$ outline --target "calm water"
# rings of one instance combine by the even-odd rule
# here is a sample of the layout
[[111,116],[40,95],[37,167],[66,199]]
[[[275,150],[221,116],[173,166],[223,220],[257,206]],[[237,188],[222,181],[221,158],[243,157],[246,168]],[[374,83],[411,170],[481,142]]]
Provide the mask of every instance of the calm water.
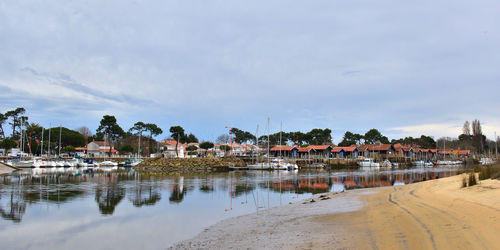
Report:
[[308,198],[313,194],[331,191],[339,191],[347,189],[399,185],[431,179],[446,177],[456,173],[457,168],[433,168],[395,171],[366,172],[304,171],[295,172],[283,171],[254,171],[230,172],[179,176],[159,178],[143,176],[132,171],[115,173],[34,175],[29,172],[0,177],[0,249],[163,249],[181,240],[188,239],[201,232],[204,228],[221,220]]

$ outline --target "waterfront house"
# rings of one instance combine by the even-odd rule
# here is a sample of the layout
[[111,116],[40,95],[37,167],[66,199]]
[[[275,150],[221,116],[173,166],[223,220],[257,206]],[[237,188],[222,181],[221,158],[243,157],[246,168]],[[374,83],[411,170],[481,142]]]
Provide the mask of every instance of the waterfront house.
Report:
[[97,157],[104,157],[108,155],[110,151],[110,147],[111,149],[111,154],[113,155],[117,155],[118,151],[114,148],[113,144],[111,144],[106,141],[95,141],[88,143],[85,148],[90,156]]
[[356,159],[358,155],[359,151],[357,147],[358,146],[351,146],[349,147],[335,147],[331,150],[333,159],[334,158],[345,158]]
[[289,146],[277,145],[279,146],[274,146],[274,147],[270,149],[270,154],[274,157],[282,156],[284,157],[293,158],[297,157],[297,153],[299,150],[297,146]]
[[[177,158],[175,157],[184,158],[186,155],[186,151],[187,145],[183,144],[179,142],[178,145],[176,140],[169,139],[165,139],[165,140],[159,142],[160,148],[161,153],[162,151],[162,156],[168,158]],[[177,146],[177,152],[176,149],[176,144]]]
[[390,144],[382,144],[378,142],[374,144],[366,144],[358,146],[359,154],[360,156],[367,157],[372,157],[387,158],[394,155],[395,152],[393,146]]

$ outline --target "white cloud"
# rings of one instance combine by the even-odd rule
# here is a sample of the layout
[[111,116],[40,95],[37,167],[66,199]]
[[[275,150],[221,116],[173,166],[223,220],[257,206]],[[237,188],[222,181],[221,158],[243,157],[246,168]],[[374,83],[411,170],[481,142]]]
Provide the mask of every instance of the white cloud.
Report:
[[[64,113],[68,127],[76,127],[87,121],[89,127],[94,127],[100,116],[109,113],[117,115],[124,126],[146,119],[167,128],[174,124],[183,125],[196,134],[208,137],[210,133],[222,133],[227,122],[251,130],[268,116],[275,120],[281,120],[295,130],[329,126],[335,130],[337,139],[346,130],[367,130],[374,127],[383,130],[394,127],[410,133],[429,132],[438,135],[451,135],[456,130],[451,124],[460,124],[464,117],[498,117],[500,111],[490,108],[500,104],[497,97],[500,57],[491,56],[500,53],[500,36],[495,32],[500,21],[498,3],[487,1],[445,1],[437,5],[432,1],[422,1],[417,4],[392,0],[379,1],[375,4],[361,1],[325,1],[315,2],[293,1],[200,2],[182,1],[87,1],[83,3],[60,0],[48,2],[30,1],[3,1],[0,5],[0,87],[9,87],[11,95],[3,94],[0,113],[19,105],[31,106],[29,110],[45,123],[54,118],[45,111]],[[77,103],[86,105],[86,112],[74,112]],[[22,70],[27,68],[43,75],[42,79]],[[420,127],[414,124],[449,124],[432,127]]]

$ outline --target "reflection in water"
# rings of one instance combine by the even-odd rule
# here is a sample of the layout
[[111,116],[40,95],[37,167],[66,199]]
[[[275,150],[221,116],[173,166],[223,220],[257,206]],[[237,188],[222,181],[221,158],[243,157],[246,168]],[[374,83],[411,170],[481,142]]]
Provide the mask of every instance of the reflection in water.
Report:
[[61,204],[70,203],[79,197],[93,196],[101,215],[112,215],[126,195],[134,207],[153,206],[161,201],[162,193],[167,193],[169,204],[181,204],[188,193],[197,191],[202,195],[208,195],[212,193],[229,194],[230,199],[237,198],[243,195],[251,195],[256,207],[260,207],[258,203],[263,203],[262,192],[271,192],[280,194],[312,194],[360,188],[365,188],[400,185],[450,176],[456,173],[457,169],[420,169],[378,172],[357,172],[313,171],[293,172],[241,171],[207,174],[200,178],[195,175],[188,177],[179,176],[166,178],[159,178],[143,176],[132,172],[126,173],[122,172],[112,173],[67,175],[62,174],[40,175],[32,175],[28,172],[22,173],[15,176],[2,176],[0,180],[0,214],[4,219],[16,222],[21,222],[29,204]]
[[0,211],[2,218],[16,222],[20,222],[22,217],[26,210],[26,204],[25,200],[21,197],[20,193],[13,190],[13,191],[10,192],[10,195],[7,194],[7,197],[3,196],[3,198],[1,192],[0,194],[0,200],[2,201],[6,201],[6,204],[1,204],[0,207]]
[[[13,176],[0,176],[0,216],[0,241],[5,249],[31,248],[50,249],[104,249],[108,248],[135,249],[139,248],[162,249],[179,241],[192,237],[201,232],[204,228],[221,220],[308,198],[317,193],[363,188],[399,185],[454,175],[458,169],[448,168],[433,168],[381,172],[343,171],[240,171],[165,177],[146,176],[131,172],[58,174],[42,175],[25,172],[17,173]],[[113,231],[113,237],[109,237],[109,231]],[[130,232],[134,232],[134,237],[130,237]],[[27,234],[30,240],[26,241]]]

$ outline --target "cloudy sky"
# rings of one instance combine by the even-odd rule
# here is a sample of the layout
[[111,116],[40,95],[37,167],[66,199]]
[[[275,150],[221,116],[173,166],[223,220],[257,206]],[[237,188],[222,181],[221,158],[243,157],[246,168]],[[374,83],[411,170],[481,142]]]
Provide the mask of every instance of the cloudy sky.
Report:
[[227,131],[224,126],[231,126],[254,132],[258,123],[263,134],[268,116],[271,120],[271,132],[278,132],[281,120],[285,131],[329,127],[337,144],[346,130],[362,133],[371,128],[377,128],[392,139],[407,135],[456,136],[465,120],[480,119],[488,136],[492,139],[494,130],[500,132],[500,84],[500,28],[500,2],[484,0],[403,1],[391,0],[369,1],[344,0],[306,1],[189,1],[146,1],[110,0],[81,1],[55,0],[42,1],[2,0],[0,6],[0,113],[23,105],[31,120],[45,126],[61,124],[70,128],[85,126],[95,130],[103,115],[114,114],[123,128],[128,129],[137,121],[156,123],[166,131],[173,125],[179,125],[202,138],[210,140]]

